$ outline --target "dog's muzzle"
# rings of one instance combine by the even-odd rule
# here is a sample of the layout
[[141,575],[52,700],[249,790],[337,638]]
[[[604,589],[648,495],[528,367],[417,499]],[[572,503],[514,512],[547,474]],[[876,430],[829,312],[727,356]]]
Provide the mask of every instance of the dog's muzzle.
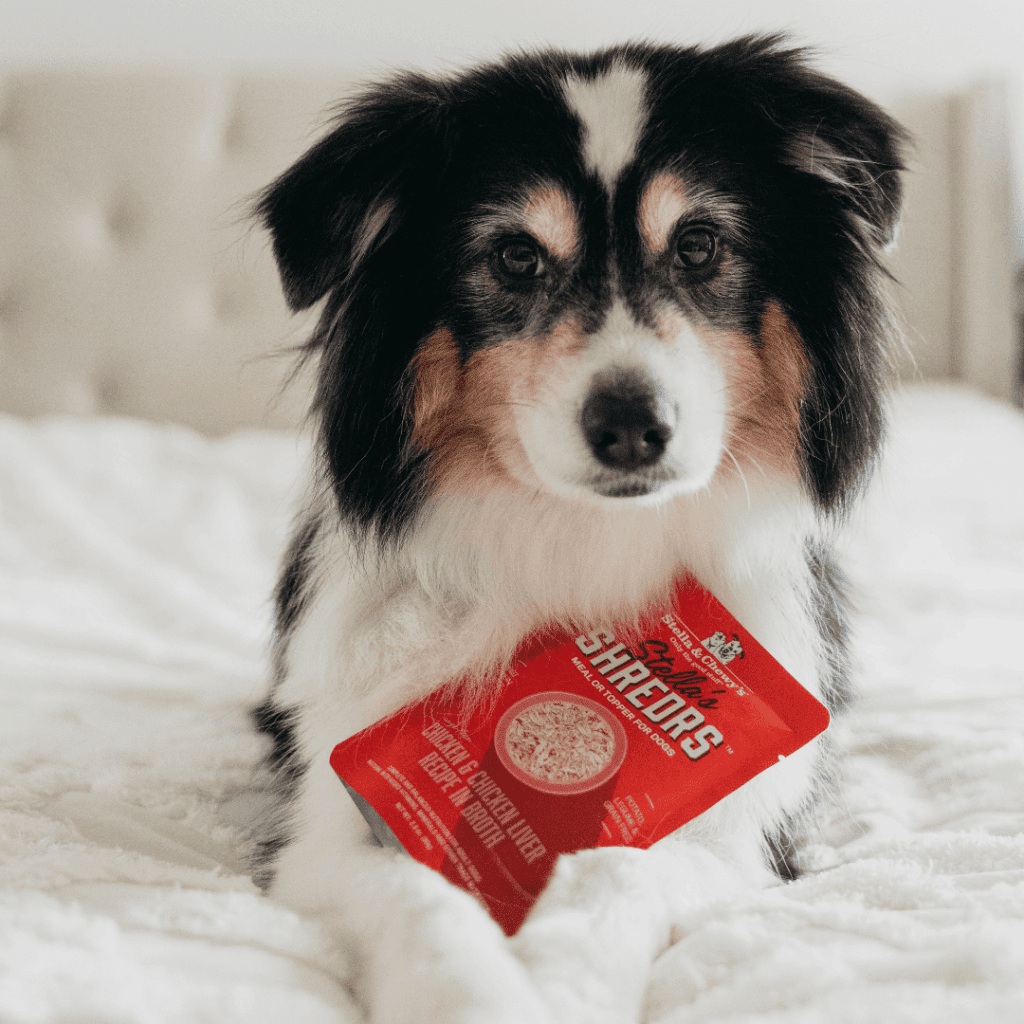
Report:
[[595,458],[604,466],[610,469],[628,472],[654,467],[662,460],[672,436],[675,419],[674,411],[661,396],[655,384],[642,372],[630,369],[616,369],[596,375],[580,414],[580,422],[583,435]]

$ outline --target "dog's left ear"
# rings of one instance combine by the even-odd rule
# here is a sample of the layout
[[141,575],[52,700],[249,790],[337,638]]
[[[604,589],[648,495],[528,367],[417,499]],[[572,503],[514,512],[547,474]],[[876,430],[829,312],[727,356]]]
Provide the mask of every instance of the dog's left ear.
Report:
[[794,80],[782,84],[782,91],[771,98],[778,107],[768,113],[777,116],[788,137],[781,160],[799,171],[816,177],[832,186],[837,199],[866,227],[870,242],[883,248],[895,241],[902,202],[901,172],[905,169],[903,153],[909,142],[908,132],[880,108],[852,89],[803,67]]
[[[802,48],[789,48],[783,35],[755,35],[743,37],[709,52],[723,70],[721,91],[754,115],[748,129],[757,136],[756,145],[767,144],[781,164],[816,179],[819,187],[812,191],[834,208],[852,214],[867,231],[866,243],[883,248],[894,240],[902,201],[901,172],[905,169],[904,154],[910,142],[909,133],[882,109],[855,90],[817,70],[809,59],[814,55]],[[728,117],[728,102],[723,112]]]
[[910,137],[898,123],[866,97],[810,67],[802,50],[780,50],[781,40],[770,38],[740,41],[744,93],[755,112],[756,128],[786,173],[779,183],[784,231],[792,242],[788,260],[774,265],[772,286],[802,342],[807,360],[806,384],[800,406],[800,452],[804,478],[819,510],[842,514],[866,484],[884,433],[883,395],[896,328],[887,298],[881,252],[895,240],[902,199],[901,174]]

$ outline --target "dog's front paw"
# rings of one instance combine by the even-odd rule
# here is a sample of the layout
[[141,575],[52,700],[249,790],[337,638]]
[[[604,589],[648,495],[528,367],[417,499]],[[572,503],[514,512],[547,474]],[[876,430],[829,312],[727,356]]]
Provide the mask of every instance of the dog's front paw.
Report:
[[588,850],[559,858],[554,874],[511,945],[560,1024],[631,1024],[639,1019],[652,963],[693,924],[694,914],[706,913],[709,902],[749,884],[746,874],[720,858],[711,848],[679,837],[672,837],[647,850],[617,847]]
[[372,1024],[553,1024],[523,964],[514,956],[503,933],[477,902],[433,873],[423,876],[418,901],[412,901],[390,919],[384,906],[368,938],[373,955],[356,953],[357,965],[351,982]]
[[650,963],[668,942],[671,921],[665,904],[644,881],[645,873],[657,869],[661,858],[648,852],[624,848],[603,848],[561,857],[548,885],[517,935],[512,940],[512,947],[560,1024],[625,1024],[637,1020]]
[[644,999],[641,1020],[646,1024],[657,1024],[671,1018],[673,1014],[692,1004],[709,983],[707,964],[702,962],[700,956],[695,956],[691,936],[672,946],[661,955],[652,966]]

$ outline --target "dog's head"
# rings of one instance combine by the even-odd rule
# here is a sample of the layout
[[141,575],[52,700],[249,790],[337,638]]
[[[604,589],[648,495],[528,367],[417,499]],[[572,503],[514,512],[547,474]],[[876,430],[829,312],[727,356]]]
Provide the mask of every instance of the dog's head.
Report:
[[840,510],[862,481],[882,432],[879,385],[890,334],[877,254],[892,238],[900,206],[901,129],[865,98],[808,68],[800,52],[783,49],[776,39],[749,38],[708,51],[631,45],[584,57],[555,52],[513,58],[457,77],[438,79],[409,74],[372,88],[347,105],[332,131],[261,196],[257,211],[271,232],[288,300],[295,310],[326,300],[308,350],[320,358],[316,412],[322,451],[341,512],[354,527],[398,538],[432,489],[490,487],[500,480],[585,501],[652,503],[686,496],[742,469],[801,477],[820,510]]

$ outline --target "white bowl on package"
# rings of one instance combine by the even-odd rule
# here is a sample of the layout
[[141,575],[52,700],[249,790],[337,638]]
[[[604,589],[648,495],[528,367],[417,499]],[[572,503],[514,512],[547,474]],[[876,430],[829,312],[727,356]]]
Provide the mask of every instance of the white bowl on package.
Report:
[[500,718],[494,737],[495,750],[502,765],[517,780],[541,792],[556,795],[575,795],[595,789],[610,779],[620,768],[627,752],[626,730],[614,711],[586,697],[562,691],[549,691],[532,695],[513,704]]

